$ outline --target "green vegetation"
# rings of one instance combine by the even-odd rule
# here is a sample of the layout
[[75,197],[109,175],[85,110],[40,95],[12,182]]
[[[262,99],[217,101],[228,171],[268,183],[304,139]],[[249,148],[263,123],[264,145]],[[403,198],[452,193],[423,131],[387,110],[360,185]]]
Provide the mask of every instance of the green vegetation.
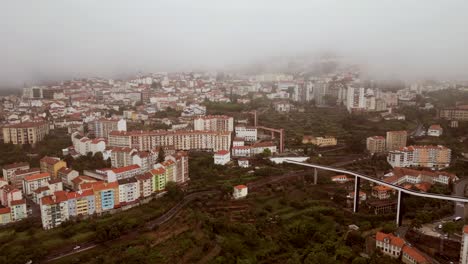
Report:
[[81,175],[83,172],[83,170],[89,170],[100,169],[104,168],[111,167],[111,163],[110,159],[106,160],[103,160],[102,152],[98,152],[95,154],[93,156],[91,152],[85,156],[81,156],[75,159],[69,155],[65,156],[64,160],[65,160],[68,166],[68,167],[72,168],[78,171]]
[[147,204],[122,212],[111,215],[99,216],[84,220],[77,219],[69,221],[54,229],[46,231],[42,229],[40,219],[29,219],[10,226],[0,228],[0,250],[2,253],[0,257],[0,263],[25,263],[30,259],[35,262],[42,259],[45,255],[57,249],[67,246],[73,247],[73,245],[90,241],[106,241],[122,236],[132,229],[142,227],[145,223],[158,217],[176,203],[168,197],[164,197],[152,201]]
[[62,156],[62,149],[69,147],[72,143],[70,138],[64,130],[52,130],[49,135],[46,136],[43,141],[39,142],[33,147],[29,145],[14,145],[10,143],[8,144],[0,144],[0,168],[5,165],[17,162],[29,162],[33,166],[39,167],[39,160],[46,155],[51,156]]

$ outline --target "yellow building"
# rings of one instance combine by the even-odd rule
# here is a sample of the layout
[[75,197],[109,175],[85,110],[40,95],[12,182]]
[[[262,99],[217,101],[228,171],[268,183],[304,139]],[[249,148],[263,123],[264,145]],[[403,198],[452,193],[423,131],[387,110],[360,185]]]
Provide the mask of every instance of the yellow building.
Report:
[[3,127],[3,137],[4,143],[21,144],[29,144],[33,145],[42,140],[43,140],[46,135],[49,134],[49,126],[47,122],[24,122],[26,123],[12,124]]
[[47,172],[51,175],[52,179],[54,179],[58,177],[58,171],[62,168],[67,167],[67,166],[66,162],[56,157],[50,157],[46,156],[40,160],[40,166],[41,172]]
[[337,145],[337,140],[335,137],[329,136],[320,137],[308,136],[304,136],[302,142],[304,144],[312,144],[320,147],[335,146]]
[[150,171],[153,176],[153,181],[152,179],[153,184],[152,191],[154,192],[164,190],[166,186],[167,178],[166,171],[163,167],[159,167]]

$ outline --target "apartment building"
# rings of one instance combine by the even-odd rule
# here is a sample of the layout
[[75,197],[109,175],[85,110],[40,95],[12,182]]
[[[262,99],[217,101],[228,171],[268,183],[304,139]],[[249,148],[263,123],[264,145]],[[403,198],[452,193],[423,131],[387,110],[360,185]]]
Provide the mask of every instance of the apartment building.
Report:
[[451,159],[451,150],[441,145],[428,145],[426,146],[410,146],[399,149],[401,150],[390,151],[388,155],[387,160],[392,167],[423,167],[437,169],[441,169],[449,166]]
[[79,172],[66,167],[62,167],[62,168],[58,170],[58,179],[60,179],[63,184],[69,188],[73,188],[73,182],[72,184],[73,179],[74,179],[79,176]]
[[459,264],[468,264],[468,225],[465,225],[463,228],[463,233],[461,241],[460,258]]
[[23,183],[24,177],[31,175],[38,174],[42,173],[41,172],[39,168],[29,168],[31,169],[21,170],[17,170],[15,171],[10,179],[11,184],[13,185],[17,188],[22,190],[23,188]]
[[104,119],[99,119],[91,122],[87,125],[90,131],[90,133],[94,134],[96,138],[108,138],[110,132],[113,131],[127,131],[127,124],[125,119],[106,119],[102,118]]
[[23,182],[23,191],[25,195],[31,195],[33,191],[41,187],[46,186],[48,185],[48,181],[52,178],[51,177],[50,173],[46,172],[45,172],[43,173],[42,173],[31,175],[24,177]]
[[116,168],[118,167],[122,167],[126,166],[133,165],[133,155],[138,152],[136,149],[128,147],[113,147],[110,149],[111,155],[111,165]]
[[168,178],[166,173],[166,169],[164,167],[160,166],[150,171],[151,174],[153,178],[152,183],[153,181],[153,186],[152,191],[155,192],[164,190],[167,182],[168,182]]
[[124,147],[135,148],[141,151],[148,151],[158,147],[173,146],[177,150],[211,150],[216,151],[224,149],[230,149],[231,141],[231,133],[227,132],[205,131],[136,131],[124,132],[114,131],[109,134],[109,146],[114,147]]
[[233,117],[231,117],[224,115],[210,115],[208,116],[201,116],[194,118],[194,130],[197,131],[209,131],[228,132],[232,132],[234,127],[234,121]]
[[12,181],[12,179],[14,175],[15,172],[19,170],[26,170],[30,169],[30,167],[29,163],[25,162],[18,162],[20,163],[16,163],[5,165],[2,170],[3,176],[3,178],[7,181]]
[[14,187],[16,186],[10,185],[5,185],[0,187],[0,204],[4,206],[9,207],[10,206],[12,201],[19,200],[23,199],[22,191]]
[[122,205],[130,203],[137,201],[140,196],[140,188],[139,190],[140,185],[135,177],[130,177],[132,178],[127,178],[118,180],[119,196],[119,204]]
[[86,155],[91,152],[93,155],[98,152],[103,152],[106,148],[106,142],[104,138],[99,138],[91,139],[87,137],[82,137],[78,132],[74,132],[71,137],[73,145],[75,151],[81,155]]
[[390,195],[395,192],[392,188],[385,186],[381,185],[377,185],[372,188],[372,191],[371,196],[376,198],[380,200],[388,199],[392,196]]
[[[235,137],[239,138],[243,138],[245,142],[246,141],[249,142],[253,142],[257,141],[258,135],[257,128],[253,127],[243,126],[236,126],[235,129]],[[228,149],[230,148],[225,148]]]
[[389,151],[401,149],[401,148],[406,147],[408,134],[407,136],[407,131],[388,131],[386,134],[386,149]]
[[303,136],[302,144],[312,144],[321,147],[336,146],[337,144],[337,140],[335,137],[331,136],[318,137],[310,136]]
[[152,172],[147,172],[141,175],[137,175],[135,178],[137,179],[139,186],[140,194],[138,195],[142,198],[149,197],[153,192],[153,175],[150,173]]
[[45,230],[50,229],[58,226],[69,219],[69,213],[67,199],[68,201],[67,195],[65,191],[54,192],[54,195],[46,196],[41,199],[40,204],[42,225]]
[[45,156],[40,161],[40,168],[42,173],[46,172],[50,174],[52,178],[57,178],[58,176],[58,172],[61,168],[65,167],[66,169],[67,165],[66,162],[60,159],[61,158]]
[[34,145],[38,142],[42,141],[47,134],[49,134],[49,124],[46,122],[23,122],[25,123],[12,124],[3,126],[3,139],[4,143],[11,143],[16,145],[20,145],[27,144]]
[[366,140],[366,148],[369,153],[373,154],[377,153],[381,153],[385,152],[386,148],[386,141],[385,137],[379,136],[371,136],[373,137],[368,137]]
[[447,108],[439,110],[439,118],[443,119],[452,120],[463,121],[467,121],[468,119],[468,107],[467,107],[459,106],[461,107],[453,108]]

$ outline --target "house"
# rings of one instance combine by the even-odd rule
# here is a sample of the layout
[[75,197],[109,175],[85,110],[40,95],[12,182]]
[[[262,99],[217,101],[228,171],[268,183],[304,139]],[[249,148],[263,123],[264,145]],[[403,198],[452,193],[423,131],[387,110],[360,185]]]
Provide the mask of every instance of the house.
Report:
[[12,181],[13,176],[16,171],[21,170],[25,170],[30,169],[29,163],[25,162],[18,162],[20,163],[16,163],[5,165],[2,170],[3,172],[3,178],[7,180],[8,181]]
[[338,176],[333,176],[331,177],[331,181],[337,183],[346,183],[353,180],[354,179],[347,177],[349,176],[343,175],[336,175]]
[[392,188],[385,186],[381,185],[377,185],[372,188],[372,196],[380,200],[387,199],[389,199],[394,191]]
[[430,136],[438,137],[442,135],[443,131],[442,127],[440,125],[436,124],[430,126],[427,132],[427,135]]
[[402,250],[405,244],[405,240],[399,237],[397,237],[392,234],[388,234],[381,232],[377,232],[376,235],[376,248],[381,250],[382,253],[389,256],[393,258],[398,258],[401,256]]
[[214,164],[219,165],[225,165],[230,162],[230,152],[227,150],[220,150],[214,154]]
[[427,259],[420,251],[413,247],[407,244],[403,246],[402,253],[402,262],[408,264],[426,264],[433,263]]
[[236,185],[238,186],[234,186],[233,194],[233,198],[235,199],[239,199],[244,198],[247,196],[248,192],[248,187],[245,185]]
[[250,166],[249,163],[249,159],[244,158],[240,158],[239,160],[238,158],[238,166],[244,168],[248,168]]

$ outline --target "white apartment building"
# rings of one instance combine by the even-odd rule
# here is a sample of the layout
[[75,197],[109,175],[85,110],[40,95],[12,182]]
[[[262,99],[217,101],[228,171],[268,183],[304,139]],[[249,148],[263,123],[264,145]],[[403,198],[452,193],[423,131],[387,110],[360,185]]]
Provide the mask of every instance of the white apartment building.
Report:
[[426,146],[410,146],[402,148],[399,150],[390,151],[388,155],[387,160],[392,167],[408,167],[412,166],[419,167],[426,167],[430,168],[439,169],[447,167],[450,165],[451,157],[451,150],[443,146],[439,145],[436,146],[430,145]]
[[348,111],[350,112],[358,110],[362,110],[366,108],[365,92],[365,88],[363,87],[348,87],[347,92],[346,106]]
[[251,142],[255,142],[257,139],[257,128],[253,127],[240,126],[236,126],[235,129],[235,136],[240,138],[244,138],[245,141]]
[[104,152],[106,148],[106,142],[104,138],[89,139],[88,137],[81,137],[81,136],[78,132],[74,132],[71,137],[74,149],[77,152],[81,155],[86,155],[90,152],[94,155],[95,153],[100,152]]
[[214,151],[230,149],[231,141],[231,132],[201,131],[136,131],[126,132],[112,131],[109,136],[109,146],[114,147],[126,147],[135,148],[141,151],[151,150],[159,147],[172,146],[177,150],[212,150]]
[[127,178],[118,180],[119,188],[119,202],[120,204],[125,203],[130,203],[136,201],[140,196],[140,187],[138,182],[135,177],[130,177],[132,178]]
[[50,173],[46,172],[43,173],[31,175],[24,177],[23,182],[23,192],[27,195],[31,195],[33,191],[34,191],[39,188],[44,186],[48,186],[48,182],[51,178]]
[[463,229],[463,233],[461,242],[460,259],[459,263],[462,264],[468,264],[468,225],[465,225]]
[[234,127],[234,121],[233,117],[231,117],[223,115],[211,115],[209,116],[200,116],[195,118],[194,121],[194,130],[197,131],[215,131],[226,132],[224,131],[232,132]]

